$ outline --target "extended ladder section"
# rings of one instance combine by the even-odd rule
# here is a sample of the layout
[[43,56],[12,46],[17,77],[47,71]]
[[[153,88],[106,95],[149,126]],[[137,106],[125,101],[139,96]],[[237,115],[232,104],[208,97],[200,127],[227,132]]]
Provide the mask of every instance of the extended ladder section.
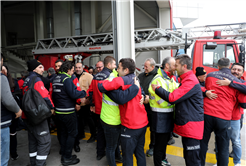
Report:
[[246,34],[246,22],[242,23],[228,24],[208,25],[204,26],[192,27],[182,28],[182,31],[179,30],[181,29],[176,29],[180,32],[182,32],[182,38],[186,37],[185,36],[185,33],[187,33],[187,38],[188,40],[207,39],[213,39],[215,30],[216,31],[221,31],[221,35],[222,39],[230,39],[241,40],[245,40]]
[[[48,39],[43,39],[38,41],[35,49],[31,51],[36,55],[39,54],[48,54],[71,53],[75,53],[84,52],[94,54],[101,53],[99,54],[108,53],[113,53],[113,32],[110,33],[105,33],[86,35],[67,37],[52,38]],[[155,29],[151,29],[135,30],[134,34],[135,42],[135,51],[137,52],[152,51],[161,50],[180,49],[184,49],[185,45],[185,41],[182,37],[182,33],[174,31],[160,29],[159,27]],[[188,47],[191,43],[191,41],[187,41]]]

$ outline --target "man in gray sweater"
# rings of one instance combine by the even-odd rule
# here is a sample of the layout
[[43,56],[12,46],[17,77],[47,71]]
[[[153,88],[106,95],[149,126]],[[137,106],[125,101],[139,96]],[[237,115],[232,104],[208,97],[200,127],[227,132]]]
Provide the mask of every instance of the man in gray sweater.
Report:
[[[7,166],[8,164],[9,157],[10,135],[10,131],[9,127],[11,124],[13,113],[15,113],[16,117],[17,118],[18,118],[22,115],[22,111],[19,107],[12,95],[9,84],[7,78],[4,74],[1,73],[1,124],[1,166]],[[1,53],[1,70],[2,68],[3,60],[3,56]]]

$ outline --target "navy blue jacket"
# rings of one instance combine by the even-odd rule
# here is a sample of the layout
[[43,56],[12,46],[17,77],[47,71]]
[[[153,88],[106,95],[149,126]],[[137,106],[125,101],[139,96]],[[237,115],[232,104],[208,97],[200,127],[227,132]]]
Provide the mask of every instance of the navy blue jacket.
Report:
[[181,80],[181,82],[179,88],[174,90],[172,93],[168,92],[162,88],[160,87],[156,88],[155,93],[163,99],[167,101],[171,104],[175,104],[175,109],[174,132],[184,137],[186,137],[200,140],[203,138],[204,122],[203,100],[202,91],[199,83],[198,80],[192,71],[188,71],[190,72],[185,73],[180,76]]
[[56,113],[61,114],[68,113],[72,113],[75,111],[76,99],[85,97],[86,96],[86,92],[84,90],[82,91],[78,91],[77,88],[72,81],[72,80],[69,75],[68,75],[65,73],[59,73],[55,78],[52,85],[53,87],[53,91],[52,96],[55,107],[55,109]]

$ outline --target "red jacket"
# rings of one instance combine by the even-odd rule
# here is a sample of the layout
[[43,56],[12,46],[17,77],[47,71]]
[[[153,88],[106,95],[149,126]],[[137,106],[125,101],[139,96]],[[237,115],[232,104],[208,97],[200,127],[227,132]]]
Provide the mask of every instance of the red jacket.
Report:
[[232,116],[232,112],[237,102],[238,101],[243,108],[245,108],[246,102],[246,98],[244,94],[233,88],[228,86],[218,86],[216,83],[217,80],[223,80],[223,77],[228,79],[232,81],[240,82],[237,78],[232,75],[230,69],[224,68],[219,71],[209,73],[206,79],[205,86],[207,90],[209,90],[213,89],[218,96],[216,99],[212,100],[208,99],[209,98],[204,98],[204,114],[226,120],[231,120]]
[[175,114],[174,127],[174,132],[184,137],[192,138],[200,140],[203,138],[204,125],[203,102],[203,98],[201,88],[199,82],[196,77],[192,71],[190,71],[185,73],[180,76],[181,82],[181,83],[178,89],[176,89],[171,93],[167,91],[161,87],[156,88],[155,93],[163,99],[171,104],[175,104],[175,109],[174,116]]
[[[139,129],[144,127],[147,126],[148,122],[147,113],[143,104],[142,106],[140,103],[141,97],[142,99],[141,88],[138,92],[137,96],[136,96],[131,100],[127,102],[127,103],[123,105],[119,105],[121,121],[121,124],[126,127],[132,129]],[[129,88],[133,83],[134,85],[134,79],[132,79],[136,76],[133,74],[128,74],[128,75],[121,77],[114,78],[112,81],[106,80],[102,82],[102,84],[103,88],[107,91],[110,91],[120,89],[125,90]]]
[[99,91],[98,86],[99,81],[101,81],[107,79],[112,71],[109,69],[105,67],[104,66],[103,70],[95,75],[90,85],[88,90],[87,91],[87,95],[89,95],[91,99],[91,105],[94,105],[95,107],[95,112],[96,114],[100,114],[101,113],[102,101],[102,93]]
[[[30,72],[28,77],[26,78],[24,83],[23,86],[23,91],[25,92],[26,89],[30,86],[32,78],[35,76],[37,76],[34,86],[34,89],[37,90],[44,99],[50,108],[53,109],[54,107],[53,101],[51,99],[48,91],[44,86],[44,84],[41,79],[38,74],[34,72]],[[26,117],[23,110],[22,114],[22,118],[25,119],[26,119]]]
[[[77,88],[78,91],[81,91],[81,88],[80,87],[78,78],[73,74],[71,77],[72,80],[74,84]],[[80,98],[76,100],[76,103],[78,104],[82,103],[81,102]]]

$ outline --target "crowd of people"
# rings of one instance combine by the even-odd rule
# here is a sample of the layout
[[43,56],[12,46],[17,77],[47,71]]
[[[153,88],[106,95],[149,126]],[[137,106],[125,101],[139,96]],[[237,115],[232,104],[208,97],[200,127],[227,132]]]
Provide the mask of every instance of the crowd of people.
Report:
[[[86,143],[91,143],[97,140],[96,159],[101,160],[105,155],[109,166],[116,166],[116,162],[123,163],[123,166],[133,166],[133,154],[137,158],[137,166],[146,166],[145,156],[153,156],[153,162],[155,166],[171,166],[167,159],[166,150],[167,146],[175,143],[174,137],[182,136],[183,154],[186,166],[205,166],[206,154],[211,133],[215,132],[215,149],[218,166],[228,165],[229,149],[229,141],[232,140],[232,150],[234,166],[240,166],[242,150],[240,139],[240,131],[243,119],[243,110],[246,106],[246,82],[243,78],[244,66],[239,63],[235,63],[230,68],[230,62],[228,58],[221,58],[218,62],[219,71],[212,72],[208,74],[203,67],[197,67],[195,75],[191,69],[191,59],[188,55],[184,54],[176,57],[167,57],[162,62],[161,67],[157,67],[154,58],[147,58],[144,63],[144,72],[137,76],[135,74],[136,65],[132,58],[121,58],[117,67],[116,61],[111,55],[96,63],[95,68],[91,67],[85,72],[83,62],[74,63],[58,59],[55,63],[55,68],[48,68],[48,77],[43,77],[44,67],[38,60],[34,59],[27,62],[28,70],[21,72],[22,77],[18,80],[12,78],[7,66],[3,62],[3,54],[1,63],[1,166],[8,165],[9,156],[12,160],[18,160],[16,132],[19,116],[23,121],[23,125],[28,132],[30,166],[42,166],[47,164],[46,160],[49,154],[51,146],[50,131],[57,127],[57,137],[60,147],[61,165],[77,165],[81,160],[71,151],[80,152],[80,140],[85,137],[85,125],[88,124],[91,136]],[[37,125],[32,125],[22,106],[21,100],[30,87],[34,81],[34,89],[40,94],[51,110],[52,115]],[[149,148],[145,154],[144,150],[146,127],[150,127],[150,141]]]

